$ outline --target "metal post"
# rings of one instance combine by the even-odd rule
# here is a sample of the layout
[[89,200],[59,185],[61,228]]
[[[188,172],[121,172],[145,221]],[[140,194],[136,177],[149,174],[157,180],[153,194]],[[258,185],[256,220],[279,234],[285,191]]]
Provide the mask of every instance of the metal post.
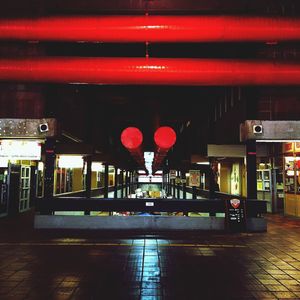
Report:
[[105,168],[104,181],[104,198],[108,198],[108,191],[109,175],[109,165],[107,164],[105,164]]
[[[87,168],[86,179],[86,198],[90,198],[91,196],[91,178],[92,172],[91,168],[92,160],[90,155],[88,156],[87,156],[85,160]],[[89,216],[90,212],[89,210],[85,210],[84,214]]]
[[175,179],[173,179],[173,198],[177,197],[176,196],[176,192]]
[[121,181],[120,179],[121,183],[120,181],[121,185],[121,198],[124,198],[124,170],[121,170],[120,175],[121,179],[120,177]]
[[115,167],[114,178],[114,197],[115,199],[118,198],[118,171],[117,173],[118,169],[119,168]]
[[215,193],[218,189],[217,190],[218,185],[217,180],[217,172],[216,167],[217,169],[216,163],[213,158],[209,158],[210,166],[208,173],[209,179],[209,197],[210,199],[214,199],[216,197]]
[[[180,183],[177,183],[177,198],[180,199]],[[180,178],[180,173],[178,170],[178,176],[176,176]]]
[[186,177],[185,172],[181,172],[182,174],[182,183],[183,195],[183,199],[186,199]]
[[128,194],[129,182],[129,171],[126,171],[126,180],[125,184],[126,188],[125,193],[125,197],[128,198]]
[[193,199],[197,199],[197,195],[196,186],[193,186],[192,189],[192,197]]
[[129,194],[132,194],[132,172],[129,172],[129,180],[128,178],[129,182]]

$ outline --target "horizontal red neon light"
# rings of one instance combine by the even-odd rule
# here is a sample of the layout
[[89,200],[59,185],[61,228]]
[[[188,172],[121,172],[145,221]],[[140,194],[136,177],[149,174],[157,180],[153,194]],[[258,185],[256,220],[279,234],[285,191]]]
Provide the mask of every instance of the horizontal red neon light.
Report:
[[300,20],[296,18],[229,16],[106,16],[88,17],[72,16],[70,17],[49,17],[34,19],[9,19],[0,21],[0,39],[21,40],[34,40],[45,41],[49,40],[62,41],[117,42],[202,42],[247,41],[275,41],[300,40]]
[[11,59],[0,59],[0,81],[68,83],[106,84],[109,85],[172,85],[213,86],[234,86],[277,85],[300,85],[300,62],[289,63],[285,62],[263,61],[256,60],[252,61],[212,59],[178,59],[152,58],[148,59],[144,58],[77,58],[53,57],[51,58]]

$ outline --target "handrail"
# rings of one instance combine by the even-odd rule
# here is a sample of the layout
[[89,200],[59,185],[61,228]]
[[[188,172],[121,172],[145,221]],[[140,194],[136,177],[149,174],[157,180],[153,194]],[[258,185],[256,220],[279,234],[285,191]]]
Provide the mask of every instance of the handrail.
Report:
[[[224,200],[216,199],[181,200],[175,199],[153,199],[149,198],[133,199],[124,198],[120,199],[104,198],[67,197],[61,197],[59,198],[54,198],[44,199],[42,198],[36,199],[36,210],[42,214],[50,214],[54,211],[105,211],[109,212],[113,211],[120,212],[124,211],[137,212],[207,212],[211,214],[220,213],[224,213],[226,206]],[[266,212],[266,201],[249,199],[245,201],[247,213],[248,216],[257,217]]]

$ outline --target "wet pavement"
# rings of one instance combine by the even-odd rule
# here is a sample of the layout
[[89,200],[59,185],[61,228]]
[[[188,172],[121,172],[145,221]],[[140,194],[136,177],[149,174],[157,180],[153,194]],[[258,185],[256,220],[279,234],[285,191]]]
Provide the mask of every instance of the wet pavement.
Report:
[[152,235],[145,235],[129,233],[95,232],[61,232],[33,231],[31,217],[13,220],[0,219],[0,299],[133,299],[277,299],[300,299],[300,220],[278,216],[269,216],[268,233],[243,234],[199,233],[179,233]]

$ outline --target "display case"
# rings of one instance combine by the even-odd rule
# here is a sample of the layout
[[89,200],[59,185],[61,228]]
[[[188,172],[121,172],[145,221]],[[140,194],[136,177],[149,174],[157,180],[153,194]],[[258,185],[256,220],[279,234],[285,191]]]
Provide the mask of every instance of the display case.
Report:
[[271,170],[269,169],[262,169],[258,170],[257,171],[257,191],[270,191],[271,189]]
[[272,212],[272,191],[273,193],[272,186],[271,173],[271,169],[257,169],[257,199],[267,201],[267,210],[268,212]]
[[300,180],[299,176],[300,162],[300,157],[293,157],[287,156],[289,157],[285,157],[285,191],[289,193],[300,193],[300,183],[299,185]]

